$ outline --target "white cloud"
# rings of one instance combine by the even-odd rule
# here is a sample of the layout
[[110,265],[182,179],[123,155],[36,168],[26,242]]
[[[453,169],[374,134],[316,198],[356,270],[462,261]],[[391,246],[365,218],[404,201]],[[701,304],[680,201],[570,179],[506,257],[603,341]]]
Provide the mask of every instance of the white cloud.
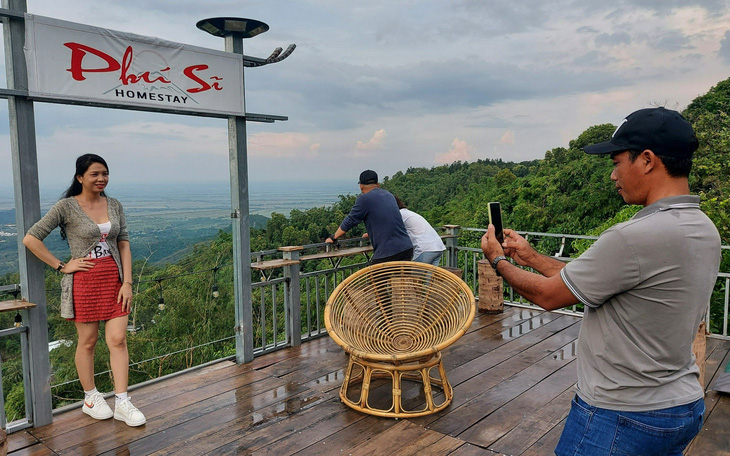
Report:
[[468,144],[466,141],[455,138],[452,143],[449,151],[436,157],[435,163],[440,164],[448,164],[457,161],[470,161],[472,158],[472,152],[474,151],[474,147]]
[[368,142],[364,142],[360,141],[357,142],[356,149],[360,151],[365,150],[379,149],[386,136],[386,132],[385,129],[380,129],[375,132]]
[[252,156],[259,156],[273,158],[310,158],[318,156],[319,144],[314,144],[308,135],[300,133],[271,133],[263,132],[254,134],[249,137],[249,154]]
[[509,130],[504,133],[500,139],[499,138],[498,144],[503,145],[514,145],[515,143],[515,135],[514,131]]

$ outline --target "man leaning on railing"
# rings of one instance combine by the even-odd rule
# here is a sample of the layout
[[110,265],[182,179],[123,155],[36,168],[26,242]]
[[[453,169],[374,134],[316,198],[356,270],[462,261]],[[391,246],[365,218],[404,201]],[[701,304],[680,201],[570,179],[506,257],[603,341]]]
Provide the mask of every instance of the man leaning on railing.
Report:
[[[663,108],[650,108],[634,112],[625,119],[609,141],[585,147],[588,154],[610,154],[614,167],[611,177],[625,203],[645,206],[630,220],[611,227],[582,255],[568,264],[537,253],[525,239],[512,230],[506,230],[503,245],[496,241],[492,224],[482,239],[482,250],[499,274],[522,296],[547,310],[554,310],[581,302],[586,308],[579,335],[577,365],[578,375],[577,392],[555,453],[559,455],[679,455],[701,428],[704,409],[703,386],[698,383],[699,373],[691,348],[694,335],[706,311],[720,264],[720,237],[712,222],[699,208],[699,197],[689,194],[688,177],[698,143],[690,124],[677,112]],[[529,272],[506,261],[505,253],[518,264],[531,267],[540,274]]]

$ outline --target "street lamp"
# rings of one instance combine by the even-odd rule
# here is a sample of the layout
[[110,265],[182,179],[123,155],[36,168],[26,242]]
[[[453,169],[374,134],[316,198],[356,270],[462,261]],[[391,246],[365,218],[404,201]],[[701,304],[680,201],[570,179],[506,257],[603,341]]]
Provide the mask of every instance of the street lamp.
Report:
[[197,28],[219,37],[224,37],[228,35],[236,35],[240,38],[250,38],[265,32],[269,30],[269,26],[261,21],[246,18],[224,17],[217,17],[204,19],[196,23]]

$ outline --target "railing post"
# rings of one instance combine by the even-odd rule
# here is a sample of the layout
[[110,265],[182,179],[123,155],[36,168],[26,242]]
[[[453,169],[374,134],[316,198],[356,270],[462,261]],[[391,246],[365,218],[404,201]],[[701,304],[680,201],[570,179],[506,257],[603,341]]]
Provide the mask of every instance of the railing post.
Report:
[[300,251],[304,248],[300,246],[288,246],[277,249],[283,253],[283,259],[297,261],[297,263],[284,266],[284,276],[287,280],[288,286],[288,300],[290,305],[287,324],[289,331],[289,342],[291,346],[297,346],[301,345],[301,318],[300,283],[300,265],[299,263]]
[[[22,243],[23,235],[40,217],[40,201],[34,111],[33,102],[29,99],[13,96],[8,98],[8,106],[16,215],[19,266],[22,297],[37,306],[28,312],[30,381],[32,402],[31,410],[26,410],[26,415],[36,428],[52,422],[52,406],[50,384],[50,365],[48,349],[47,311],[45,293],[44,264],[28,251]],[[4,18],[3,23],[7,84],[9,89],[28,90],[28,78],[23,48],[25,40],[25,25],[23,20]],[[27,12],[26,0],[2,0],[2,7],[21,13]]]
[[447,249],[446,262],[447,267],[458,268],[458,252],[457,248],[458,244],[458,238],[460,227],[459,225],[444,225],[443,227],[446,231],[446,235],[444,238],[444,242]]

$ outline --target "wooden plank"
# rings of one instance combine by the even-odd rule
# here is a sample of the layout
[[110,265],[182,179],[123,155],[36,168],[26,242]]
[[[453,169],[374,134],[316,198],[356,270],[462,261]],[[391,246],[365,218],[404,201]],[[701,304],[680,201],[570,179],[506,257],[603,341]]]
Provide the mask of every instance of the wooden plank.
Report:
[[[207,375],[195,376],[182,376],[169,380],[176,380],[169,385],[164,382],[157,383],[131,393],[130,395],[134,400],[135,405],[141,409],[148,419],[153,418],[161,413],[168,411],[170,406],[184,407],[196,401],[217,395],[244,385],[270,378],[263,374],[234,365],[230,368],[211,371]],[[100,422],[82,413],[80,409],[74,409],[57,416],[51,425],[29,430],[32,435],[43,441],[53,438],[58,438],[65,433],[69,433],[88,426],[99,426]],[[154,404],[154,410],[148,410],[147,405]],[[106,401],[111,404],[113,399]]]
[[704,424],[700,432],[691,445],[685,453],[686,456],[730,455],[730,428],[727,423],[730,423],[730,397],[725,395],[719,398],[718,402],[713,411]]
[[554,450],[558,443],[564,427],[565,421],[564,419],[563,421],[553,428],[520,456],[554,456]]
[[[559,318],[544,325],[517,338],[510,340],[490,351],[468,362],[449,370],[448,376],[452,385],[457,385],[512,357],[517,355],[552,336],[576,324],[576,328],[568,332],[572,338],[576,338],[579,328],[574,319],[570,318]],[[450,352],[444,351],[445,363],[452,357]]]
[[[268,392],[262,395],[247,394],[243,391],[239,393],[233,393],[226,407],[207,410],[203,413],[192,411],[196,416],[194,418],[175,421],[171,420],[163,431],[125,442],[124,448],[132,454],[198,454],[213,450],[217,447],[231,440],[240,433],[249,432],[253,426],[264,426],[271,421],[281,421],[296,411],[330,399],[327,395],[322,395],[316,392],[305,390],[293,395],[281,396],[272,395]],[[116,454],[119,448],[109,449],[107,454]]]
[[22,431],[15,432],[7,435],[8,449],[8,453],[12,453],[19,450],[36,444],[40,442],[40,441],[27,431],[24,430]]
[[253,455],[267,455],[271,456],[288,455],[295,453],[349,426],[353,423],[364,419],[366,415],[358,413],[354,413],[348,408],[340,404],[340,409],[334,413],[304,428],[300,428],[286,436],[274,442],[264,446],[251,453]]
[[169,451],[171,447],[154,454],[179,454],[183,449],[192,453],[208,452],[218,455],[251,453],[310,426],[313,423],[332,417],[348,422],[355,421],[362,419],[362,415],[348,408],[343,412],[343,405],[331,397],[325,400],[317,402],[318,406],[304,409],[303,407],[280,410],[275,413],[265,417],[264,421],[252,428],[249,417],[242,417],[232,422],[224,428],[206,436],[202,439],[194,437],[186,441],[186,445],[176,448],[174,452]]
[[[700,432],[688,446],[684,454],[699,454],[694,452],[697,446],[704,446],[704,440],[713,438],[713,432],[706,431],[708,423],[712,422],[716,419],[714,411],[722,399],[727,397],[724,394],[713,390],[707,391],[704,399],[706,408],[704,417],[705,421],[705,425]],[[722,341],[708,358],[706,366],[713,366],[715,374],[711,375],[708,371],[706,377],[706,381],[708,385],[712,385],[715,380],[724,370],[725,363],[730,362],[730,351],[727,350],[727,345],[730,341]]]
[[[455,388],[455,402],[459,393],[472,398],[462,405],[450,409],[449,412],[428,425],[429,428],[450,435],[458,435],[492,412],[518,396],[573,360],[575,358],[567,357],[555,360],[552,353],[527,367],[522,366],[518,357],[513,358],[502,365],[498,365],[481,375],[479,383],[469,381],[461,385],[462,392],[456,390],[460,387]],[[464,391],[464,386],[468,384],[468,392]],[[515,365],[508,368],[507,363]],[[564,347],[569,350],[568,346]]]
[[[207,415],[236,403],[239,397],[253,399],[255,390],[261,391],[264,384],[267,388],[263,394],[270,396],[269,401],[279,402],[303,389],[297,385],[282,385],[283,381],[262,376],[259,372],[246,372],[245,374],[231,378],[150,404],[140,395],[140,409],[146,414],[147,424],[138,428],[130,428],[125,423],[114,420],[97,421],[82,414],[80,410],[74,411],[79,420],[87,424],[73,432],[68,432],[64,427],[42,440],[57,452],[88,453],[89,444],[93,445],[94,453],[100,453],[117,447],[120,443],[153,436],[179,424]],[[261,386],[256,384],[252,379],[259,379]]]
[[36,304],[23,300],[9,300],[5,301],[0,301],[0,312],[16,311],[24,309],[35,308]]
[[714,381],[724,370],[730,357],[730,341],[721,341],[710,354],[708,353],[705,363],[705,389],[711,387]]
[[531,415],[537,409],[544,406],[573,386],[577,380],[577,375],[575,363],[570,363],[560,369],[517,397],[496,410],[459,435],[459,438],[473,444],[492,449],[492,444],[516,427],[523,421],[525,417]]
[[571,401],[575,394],[574,388],[572,386],[555,398],[546,405],[534,412],[521,417],[521,422],[515,427],[489,447],[491,450],[507,454],[522,454],[538,441],[546,434],[567,417],[571,407]]
[[323,348],[317,352],[304,354],[301,356],[289,358],[280,362],[260,370],[262,372],[273,377],[280,377],[288,375],[286,374],[298,373],[303,376],[299,378],[308,381],[321,375],[323,373],[316,374],[310,377],[307,373],[312,369],[316,369],[322,362],[322,357],[326,357],[326,359],[334,359],[334,361],[347,365],[348,356],[342,348],[341,348],[332,341],[332,345]]
[[257,270],[264,270],[294,265],[301,262],[297,260],[279,259],[274,259],[276,260],[271,260],[251,263],[251,268]]
[[305,255],[301,255],[300,260],[302,261],[324,259],[333,258],[338,258],[373,252],[373,246],[364,246],[362,247],[358,247],[345,249],[335,250],[328,252],[324,252],[313,254]]
[[[138,398],[144,401],[148,400],[152,402],[197,389],[234,376],[250,369],[246,366],[240,366],[227,361],[214,364],[193,372],[168,379],[131,392],[130,396],[134,398],[134,403],[137,404]],[[55,416],[52,424],[42,427],[29,430],[36,438],[43,439],[65,432],[70,432],[87,425],[93,424],[97,421],[85,415],[78,409],[74,409]],[[109,404],[113,399],[108,399]],[[144,399],[138,396],[144,395]]]
[[355,422],[348,426],[328,436],[296,453],[297,456],[342,455],[347,454],[353,449],[362,445],[366,445],[369,440],[398,424],[399,420],[387,419],[363,414],[363,419]]
[[513,318],[502,320],[496,323],[464,335],[457,343],[443,351],[445,369],[450,370],[456,366],[460,366],[485,354],[490,353],[501,346],[549,322],[564,317],[557,314],[542,313],[523,320],[517,320]]
[[453,452],[448,454],[451,456],[495,456],[494,452],[490,450],[481,448],[481,447],[467,443],[466,443]]
[[342,349],[329,337],[320,337],[308,341],[298,346],[282,349],[260,356],[255,357],[251,363],[245,364],[253,369],[261,370],[288,359],[296,358],[302,356],[313,356],[331,350]]
[[54,452],[48,447],[42,443],[38,443],[31,446],[26,447],[13,452],[8,453],[9,456],[44,456],[54,455],[58,454]]
[[337,370],[303,384],[308,388],[322,392],[327,392],[340,388],[344,380],[346,367]]
[[[466,381],[454,387],[454,398],[450,408],[439,414],[415,419],[425,425],[436,420],[441,420],[455,411],[462,405],[485,393],[489,389],[496,388],[503,382],[508,383],[511,377],[525,371],[535,363],[543,359],[547,360],[551,355],[546,357],[546,353],[553,353],[574,341],[577,337],[579,329],[578,325],[572,325],[564,331],[559,332],[532,346],[521,352],[517,356],[513,356],[504,361],[493,363],[489,356],[484,356],[482,360],[487,368],[478,375],[473,375]],[[452,419],[458,422],[458,412]],[[556,366],[555,370],[562,366]]]
[[[400,455],[430,454],[447,454],[464,444],[461,441],[423,428],[406,420],[400,420],[396,425],[370,439],[367,443],[349,451],[347,455],[356,456],[395,454]],[[423,453],[427,447],[429,453]]]

